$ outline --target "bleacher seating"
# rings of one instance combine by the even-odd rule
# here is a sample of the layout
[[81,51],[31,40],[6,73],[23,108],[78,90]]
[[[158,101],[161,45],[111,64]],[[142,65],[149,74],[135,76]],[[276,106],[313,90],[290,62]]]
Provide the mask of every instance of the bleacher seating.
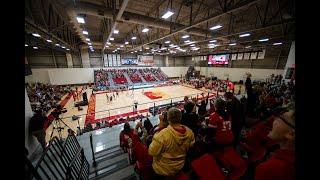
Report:
[[139,71],[145,80],[148,82],[156,81],[156,80],[151,73],[150,69],[148,68],[144,69],[139,69]]
[[130,78],[133,83],[142,82],[142,80],[139,76],[138,74],[138,70],[136,69],[128,69],[127,71],[127,75],[128,74]]

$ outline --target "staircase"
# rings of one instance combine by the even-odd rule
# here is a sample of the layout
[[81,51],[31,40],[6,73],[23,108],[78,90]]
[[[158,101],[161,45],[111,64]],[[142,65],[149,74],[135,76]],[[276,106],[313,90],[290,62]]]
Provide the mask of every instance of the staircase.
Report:
[[[129,158],[128,154],[123,152],[119,145],[119,134],[123,127],[123,123],[118,125],[112,126],[112,128],[106,128],[100,129],[85,133],[81,136],[77,136],[81,145],[84,149],[84,153],[88,159],[89,164],[91,165],[89,171],[89,179],[96,180],[113,179],[118,180],[122,179],[133,180],[137,179],[136,175],[134,171],[134,166],[130,165]],[[90,144],[90,133],[92,136],[92,141],[93,149],[96,165],[94,168],[94,164],[91,145]],[[130,122],[131,126],[135,125]]]
[[130,78],[128,74],[126,73],[128,72],[124,72],[124,76],[126,77],[128,84],[132,84],[133,83]]
[[112,179],[137,179],[132,165],[130,165],[128,158],[128,154],[123,152],[123,151],[118,145],[111,147],[96,153],[95,154],[97,166],[95,167],[91,166],[89,174],[89,179],[93,180]]
[[110,86],[115,86],[115,84],[113,80],[111,72],[108,72],[108,77],[110,84]]
[[139,76],[140,78],[141,76],[142,83],[147,83],[147,82],[142,75],[139,70],[137,72]]

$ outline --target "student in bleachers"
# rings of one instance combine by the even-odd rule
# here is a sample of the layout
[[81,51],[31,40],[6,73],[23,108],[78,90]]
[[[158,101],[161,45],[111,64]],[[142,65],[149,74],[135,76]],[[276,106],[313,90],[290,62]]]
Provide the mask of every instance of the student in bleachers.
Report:
[[215,132],[212,138],[214,145],[219,146],[227,146],[232,144],[234,140],[234,137],[231,129],[232,127],[232,119],[225,110],[225,101],[219,98],[215,101],[214,105],[215,109],[215,112],[210,115],[210,117],[208,127],[211,128],[215,129]]
[[82,132],[83,133],[93,131],[93,127],[91,123],[89,122],[88,122]]
[[120,138],[120,147],[125,151],[123,152],[127,152],[127,148],[129,148],[128,143],[128,139],[131,138],[133,131],[133,129],[131,128],[129,123],[127,121],[124,125],[124,129],[121,131],[119,136]]
[[193,133],[191,129],[185,126],[180,124],[182,115],[181,111],[177,108],[173,107],[168,110],[168,119],[169,123],[168,127],[162,130],[154,135],[153,140],[149,147],[148,151],[149,155],[153,156],[153,162],[152,166],[156,173],[161,176],[170,176],[174,175],[182,169],[185,163],[185,159],[186,153],[189,149],[195,142],[195,138]]
[[198,114],[197,114],[192,111],[194,107],[194,103],[190,102],[186,102],[188,103],[184,104],[184,111],[182,113],[182,117],[181,124],[182,124],[192,129],[193,133],[196,134],[199,128],[198,128],[197,124],[198,118]]
[[225,102],[227,113],[231,116],[232,120],[232,130],[234,137],[234,141],[233,146],[235,149],[239,142],[239,138],[241,131],[242,127],[244,126],[245,120],[245,116],[242,105],[238,99],[230,92],[226,92],[224,95],[224,96],[226,100],[226,104]]
[[[138,122],[133,132],[131,139],[132,143],[132,145],[129,140],[129,145],[131,145],[133,150],[133,153],[139,163],[142,177],[145,180],[149,180],[154,179],[155,175],[155,173],[152,167],[153,158],[148,153],[148,148],[152,141],[153,135],[146,136],[148,135],[148,134],[146,129],[142,126],[142,122]],[[138,130],[140,127],[143,132],[143,137],[146,137],[145,140],[141,139],[141,143],[138,134]]]
[[279,115],[275,118],[271,132],[268,135],[269,138],[275,141],[280,145],[280,149],[274,151],[271,156],[268,160],[260,164],[256,167],[255,174],[255,180],[268,180],[272,179],[274,180],[278,179],[285,180],[290,180],[295,179],[295,110],[288,110],[283,113]]

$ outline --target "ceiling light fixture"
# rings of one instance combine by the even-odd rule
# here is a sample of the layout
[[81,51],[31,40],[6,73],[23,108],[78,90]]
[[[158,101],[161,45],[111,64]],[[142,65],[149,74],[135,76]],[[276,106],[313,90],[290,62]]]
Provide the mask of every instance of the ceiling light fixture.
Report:
[[165,41],[166,44],[170,43],[170,41]]
[[138,37],[133,36],[131,39],[134,40]]
[[237,44],[236,43],[233,43],[229,44],[229,46],[233,46]]
[[270,39],[266,38],[264,39],[260,39],[259,42],[265,42],[269,40]]
[[148,32],[149,30],[150,29],[146,27],[141,31],[144,32]]
[[33,49],[37,49],[39,48],[35,46],[34,48],[33,46]]
[[221,25],[217,25],[210,28],[212,30],[218,29],[222,27]]
[[238,36],[240,37],[246,37],[252,35],[249,33],[245,33],[247,34],[242,34]]
[[83,31],[83,34],[88,35],[88,32],[87,31]]
[[114,34],[118,34],[119,32],[119,30],[114,30],[113,32]]
[[27,43],[26,45],[25,43],[25,47],[28,47]]
[[83,17],[76,17],[76,18],[78,22],[79,23],[80,23],[84,24],[85,22]]
[[281,43],[275,43],[272,45],[281,45],[283,43],[279,42]]
[[211,40],[208,42],[212,43],[217,42],[217,40]]
[[52,41],[49,39],[45,41],[47,41],[47,42],[51,43]]
[[182,38],[188,38],[189,36],[190,35],[186,35],[182,36]]
[[37,37],[41,37],[42,36],[37,33],[32,33],[33,36]]
[[90,41],[90,39],[89,38],[85,38],[86,41]]
[[110,41],[114,41],[114,37],[113,39],[111,36]]
[[173,15],[174,13],[170,11],[168,11],[161,17],[164,19],[166,19]]
[[125,44],[129,44],[130,43],[126,41]]

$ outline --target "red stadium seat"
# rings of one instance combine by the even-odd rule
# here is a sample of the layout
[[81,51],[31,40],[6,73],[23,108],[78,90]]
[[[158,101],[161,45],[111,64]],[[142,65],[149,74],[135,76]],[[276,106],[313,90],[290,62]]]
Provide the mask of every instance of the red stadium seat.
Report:
[[207,180],[211,179],[218,180],[227,180],[227,176],[224,173],[221,168],[217,163],[213,156],[208,153],[199,158],[193,161],[192,161],[191,165],[198,177],[198,179]]

